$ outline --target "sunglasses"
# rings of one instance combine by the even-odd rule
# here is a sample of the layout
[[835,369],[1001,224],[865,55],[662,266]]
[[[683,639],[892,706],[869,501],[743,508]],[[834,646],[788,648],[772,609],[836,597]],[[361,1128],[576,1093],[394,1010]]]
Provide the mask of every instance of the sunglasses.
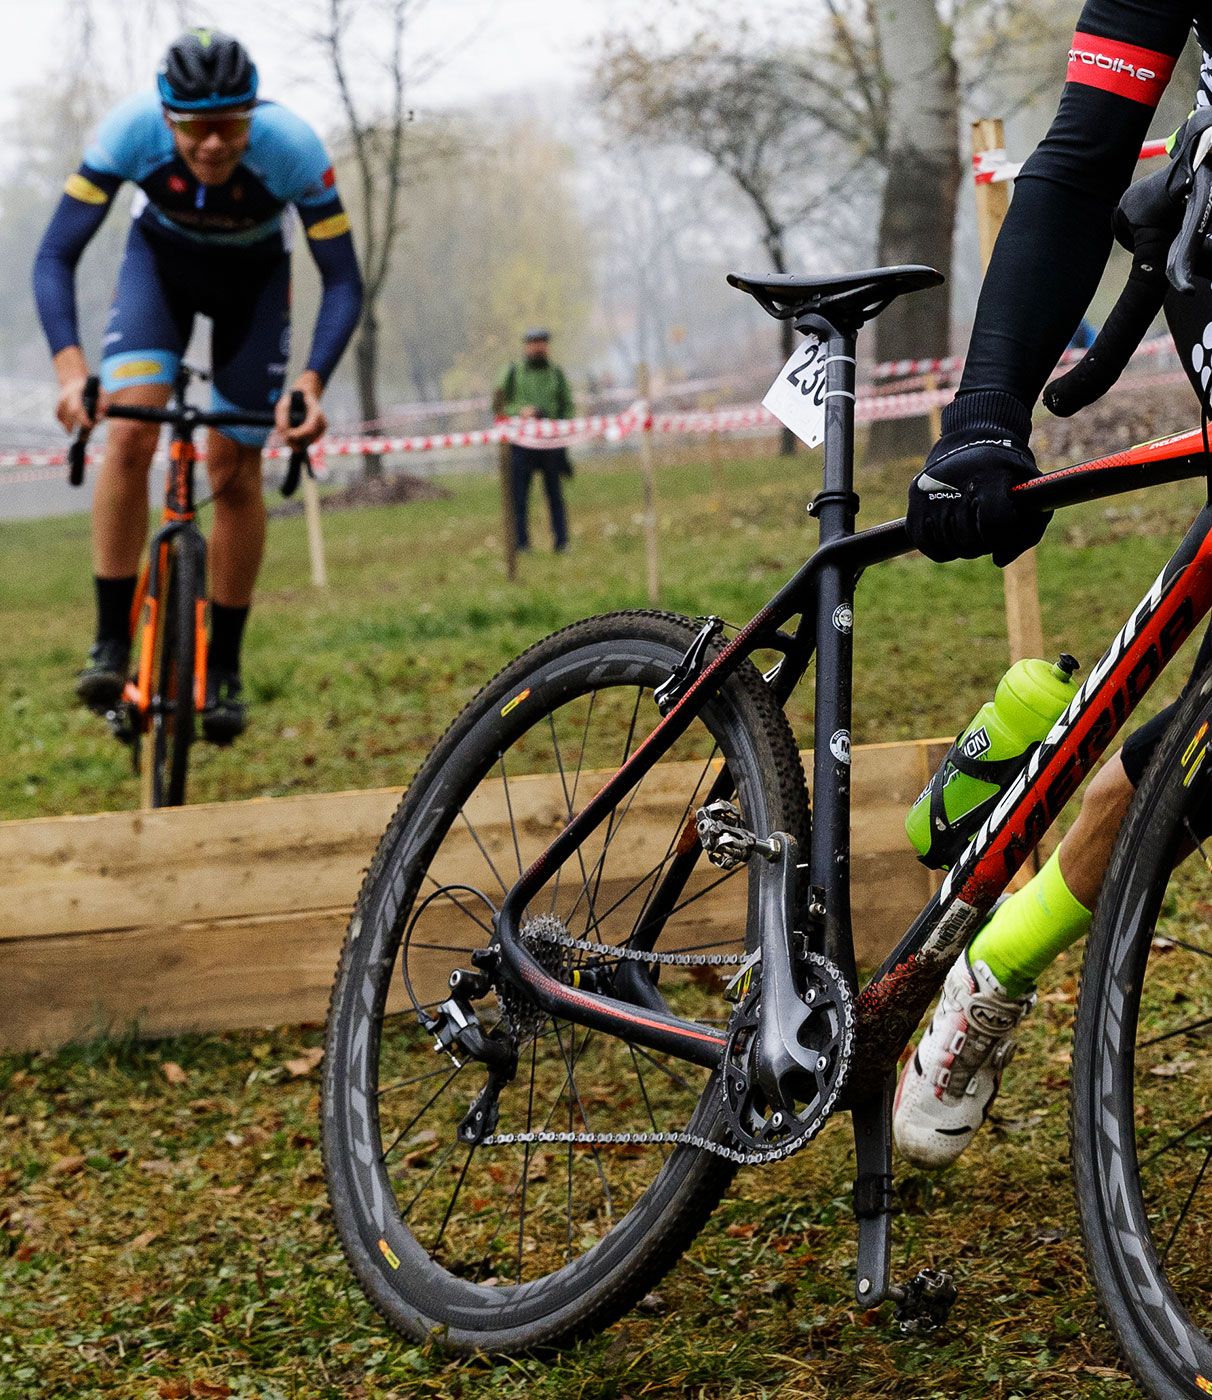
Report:
[[234,140],[247,134],[250,128],[252,113],[247,110],[221,115],[203,116],[166,110],[167,120],[186,138],[203,140],[213,134],[224,140]]

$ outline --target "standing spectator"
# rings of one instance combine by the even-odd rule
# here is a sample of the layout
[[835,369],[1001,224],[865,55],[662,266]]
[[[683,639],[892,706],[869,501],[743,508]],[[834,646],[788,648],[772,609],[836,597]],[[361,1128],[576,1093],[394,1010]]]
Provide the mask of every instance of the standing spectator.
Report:
[[[573,416],[573,401],[564,371],[548,359],[550,331],[538,327],[527,330],[523,339],[524,360],[507,366],[498,379],[493,396],[494,413],[507,417],[565,419]],[[555,552],[563,552],[568,547],[568,531],[561,479],[573,475],[565,447],[538,448],[511,443],[511,474],[517,550],[529,551],[528,504],[531,479],[535,470],[541,473],[548,502]]]

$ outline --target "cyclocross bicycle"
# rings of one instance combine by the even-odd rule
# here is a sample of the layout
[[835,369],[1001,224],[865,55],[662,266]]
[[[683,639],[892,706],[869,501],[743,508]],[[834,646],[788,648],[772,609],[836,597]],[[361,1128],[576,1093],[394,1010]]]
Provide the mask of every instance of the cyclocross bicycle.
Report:
[[[1017,776],[992,802],[984,822],[889,958],[859,989],[849,904],[851,676],[855,586],[863,571],[910,551],[903,520],[856,533],[852,461],[857,330],[897,296],[942,282],[932,269],[905,266],[829,278],[730,278],[814,340],[825,416],[824,484],[810,508],[820,522],[820,548],[752,621],[727,638],[720,622],[645,610],[595,617],[558,631],[509,664],[462,712],[422,766],[381,841],[354,910],[332,997],[325,1058],[324,1155],[333,1213],[348,1260],[370,1299],[397,1330],[457,1352],[511,1353],[566,1343],[609,1324],[653,1286],[695,1236],[739,1167],[778,1162],[805,1147],[833,1113],[851,1112],[856,1150],[857,1298],[867,1309],[891,1298],[903,1328],[926,1331],[945,1318],[956,1291],[947,1273],[924,1270],[902,1285],[890,1282],[891,1104],[898,1059],[957,955],[1150,685],[1212,605],[1212,503],[1201,510],[1185,539]],[[1151,1396],[1212,1393],[1212,1219],[1199,1190],[1212,1157],[1212,1114],[1183,1112],[1212,1082],[1206,1039],[1212,1020],[1212,910],[1198,878],[1212,863],[1200,821],[1212,796],[1212,669],[1192,686],[1146,775],[1116,850],[1085,958],[1072,1067],[1072,1158],[1091,1278],[1135,1376]],[[1211,472],[1206,438],[1198,431],[1051,473],[1016,489],[1042,511]],[[796,743],[781,708],[815,656],[814,821]],[[751,658],[760,650],[780,657],[763,675]]]
[[[139,578],[131,613],[133,671],[117,707],[104,714],[113,734],[129,746],[135,770],[140,776],[142,805],[149,808],[183,805],[196,712],[204,706],[207,662],[206,605],[206,543],[195,521],[194,470],[197,458],[192,435],[199,427],[274,426],[273,412],[232,410],[206,411],[187,403],[189,381],[210,379],[206,371],[181,363],[174,378],[172,402],[164,408],[111,403],[107,416],[170,425],[172,433],[161,528],[154,533]],[[69,450],[69,483],[76,487],[83,483],[89,430],[81,430]],[[306,451],[291,454],[282,494],[293,494],[303,470],[311,470]],[[83,401],[90,418],[96,413],[100,387],[96,377],[87,380]],[[306,410],[302,394],[294,392],[290,406],[291,425],[303,422]]]

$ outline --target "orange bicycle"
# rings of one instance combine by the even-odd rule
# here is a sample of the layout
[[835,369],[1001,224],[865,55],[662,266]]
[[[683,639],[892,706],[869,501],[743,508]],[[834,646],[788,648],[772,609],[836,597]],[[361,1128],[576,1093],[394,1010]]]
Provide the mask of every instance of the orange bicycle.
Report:
[[[197,457],[192,434],[201,427],[274,426],[271,411],[203,410],[186,402],[190,379],[208,380],[209,373],[182,363],[175,376],[172,399],[166,407],[111,404],[107,416],[172,425],[172,435],[161,526],[152,537],[131,610],[132,656],[137,659],[118,705],[103,715],[115,735],[130,747],[135,770],[140,776],[143,807],[183,805],[196,712],[203,708],[207,673],[206,590],[206,541],[196,523],[194,473]],[[76,487],[83,483],[88,430],[79,432],[69,451],[69,483]],[[304,470],[311,470],[306,450],[292,452],[282,493],[292,495]],[[96,411],[100,383],[94,376],[85,387],[84,403],[91,417]],[[306,411],[302,394],[295,392],[291,398],[290,423],[302,423]]]

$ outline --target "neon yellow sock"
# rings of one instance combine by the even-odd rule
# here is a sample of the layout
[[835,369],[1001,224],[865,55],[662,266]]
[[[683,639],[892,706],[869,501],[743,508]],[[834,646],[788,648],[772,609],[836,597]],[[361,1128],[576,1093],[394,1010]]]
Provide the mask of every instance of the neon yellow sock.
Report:
[[1054,853],[1034,879],[1004,903],[977,935],[969,949],[970,961],[983,960],[1011,996],[1022,996],[1033,988],[1040,974],[1056,956],[1089,931],[1093,915],[1071,893],[1060,870],[1058,851]]

